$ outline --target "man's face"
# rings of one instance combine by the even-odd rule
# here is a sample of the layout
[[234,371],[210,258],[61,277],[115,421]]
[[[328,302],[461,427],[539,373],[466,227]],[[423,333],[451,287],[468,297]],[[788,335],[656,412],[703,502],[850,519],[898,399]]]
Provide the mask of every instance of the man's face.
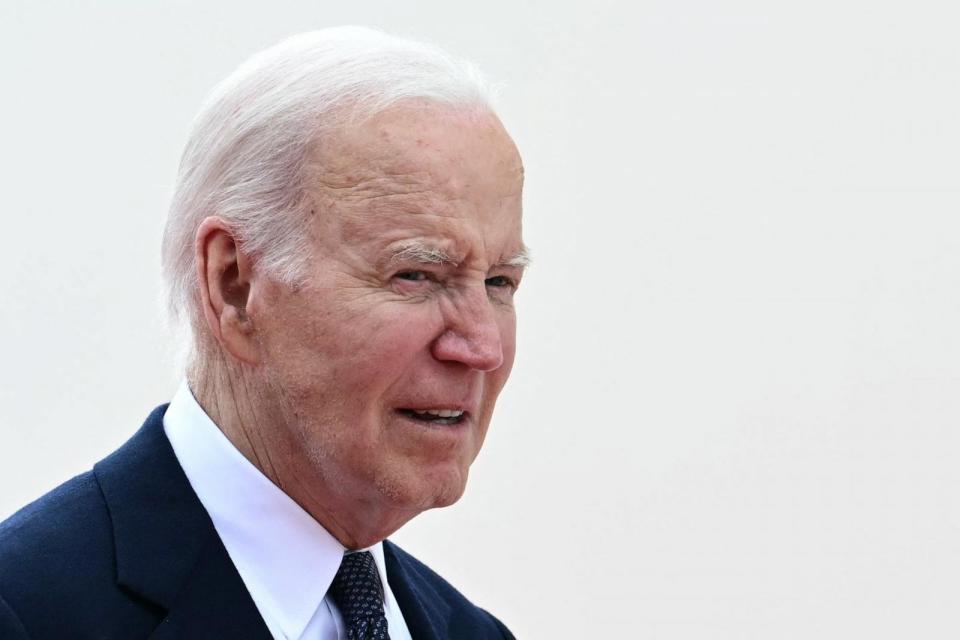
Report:
[[489,114],[467,113],[436,105],[420,103],[394,108],[328,141],[314,154],[310,232],[315,254],[304,286],[275,288],[256,321],[271,389],[282,398],[284,421],[290,429],[291,457],[300,461],[319,485],[356,505],[389,506],[414,512],[455,502],[464,490],[469,467],[481,448],[497,397],[510,372],[515,350],[514,292],[522,276],[521,197],[523,170],[517,150],[497,119]]

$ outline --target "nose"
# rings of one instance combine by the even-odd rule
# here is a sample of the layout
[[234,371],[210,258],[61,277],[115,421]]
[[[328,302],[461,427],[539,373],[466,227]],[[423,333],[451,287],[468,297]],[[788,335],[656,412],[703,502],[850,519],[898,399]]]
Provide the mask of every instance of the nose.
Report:
[[475,370],[484,371],[491,371],[500,367],[504,360],[500,328],[496,320],[495,311],[487,295],[485,287],[480,287],[478,291],[465,292],[463,298],[454,303],[445,315],[445,330],[431,345],[432,355],[439,361],[462,363]]

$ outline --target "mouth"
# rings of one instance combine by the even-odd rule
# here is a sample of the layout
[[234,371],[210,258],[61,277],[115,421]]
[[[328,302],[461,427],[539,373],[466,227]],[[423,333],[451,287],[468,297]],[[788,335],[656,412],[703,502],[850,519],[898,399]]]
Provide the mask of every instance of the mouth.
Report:
[[409,409],[406,408],[397,410],[398,413],[412,420],[426,424],[439,425],[455,425],[460,424],[467,419],[468,413],[462,410],[456,409]]

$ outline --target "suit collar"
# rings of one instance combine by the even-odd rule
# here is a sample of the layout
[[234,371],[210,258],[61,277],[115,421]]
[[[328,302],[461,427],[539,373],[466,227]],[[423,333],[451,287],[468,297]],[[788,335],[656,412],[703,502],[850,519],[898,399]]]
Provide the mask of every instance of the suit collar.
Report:
[[94,467],[94,472],[103,492],[113,526],[118,578],[121,585],[166,608],[171,606],[188,573],[197,560],[213,529],[206,513],[194,495],[162,430],[162,418],[166,408],[165,404],[154,410],[137,433],[119,449]]
[[432,589],[428,583],[420,578],[415,568],[393,543],[385,540],[383,545],[386,568],[391,589],[404,617],[412,638],[416,640],[443,640],[447,638],[445,621],[449,618],[450,608],[443,600],[430,593]]
[[168,615],[152,634],[149,640],[208,640],[212,638],[241,638],[255,640],[273,640],[271,635],[234,567],[229,561],[225,549],[216,535],[208,538],[188,578],[184,582]]
[[158,631],[176,628],[180,637],[231,637],[220,633],[222,624],[243,625],[236,637],[270,637],[265,625],[214,529],[211,520],[192,490],[163,431],[162,419],[166,408],[165,404],[152,412],[138,432],[118,450],[96,465],[94,471],[104,496],[113,527],[118,583],[133,593],[160,606],[170,614]]
[[472,605],[447,583],[424,565],[389,541],[384,541],[383,545],[389,582],[402,611],[412,638],[416,640],[488,640],[492,638],[513,638],[498,627],[490,615]]

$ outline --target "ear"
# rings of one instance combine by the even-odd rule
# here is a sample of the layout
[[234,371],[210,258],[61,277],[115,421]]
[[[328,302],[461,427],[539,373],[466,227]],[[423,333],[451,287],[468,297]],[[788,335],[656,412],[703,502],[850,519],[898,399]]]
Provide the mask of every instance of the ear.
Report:
[[202,312],[208,328],[221,347],[236,359],[249,364],[257,364],[260,360],[259,346],[255,334],[253,323],[246,311],[250,293],[252,274],[252,263],[242,251],[229,224],[220,217],[208,217],[199,225],[195,237],[195,251]]

